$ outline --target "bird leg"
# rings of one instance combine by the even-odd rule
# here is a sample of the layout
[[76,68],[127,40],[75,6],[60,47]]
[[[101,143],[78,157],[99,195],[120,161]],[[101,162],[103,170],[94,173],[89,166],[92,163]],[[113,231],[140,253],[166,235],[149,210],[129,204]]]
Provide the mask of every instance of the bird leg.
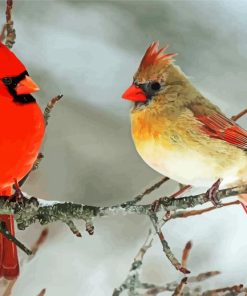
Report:
[[13,186],[15,190],[15,191],[12,198],[13,198],[13,200],[17,203],[21,205],[23,204],[23,199],[24,201],[23,197],[24,197],[19,185],[18,181],[16,180],[18,179],[14,179],[14,186]]
[[222,179],[219,179],[211,186],[212,187],[207,190],[206,195],[207,200],[211,201],[214,206],[217,207],[221,207],[222,205],[222,204],[219,199],[218,200],[217,194],[219,190],[219,187],[222,181]]

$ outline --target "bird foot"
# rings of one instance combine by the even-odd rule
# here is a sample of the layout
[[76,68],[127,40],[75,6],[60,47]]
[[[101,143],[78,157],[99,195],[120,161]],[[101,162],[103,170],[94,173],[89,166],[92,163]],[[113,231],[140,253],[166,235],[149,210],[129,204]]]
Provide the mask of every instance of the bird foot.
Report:
[[13,198],[14,201],[20,205],[23,205],[24,196],[20,188],[18,181],[15,178],[14,180],[14,187],[15,191],[12,198]]
[[211,201],[214,206],[217,207],[222,207],[222,203],[220,201],[217,196],[218,190],[219,192],[219,187],[222,181],[222,179],[218,179],[211,187],[206,193],[206,196],[207,200]]
[[151,204],[151,211],[154,213],[158,212],[160,208],[161,203],[163,199],[161,198],[160,198],[156,200]]

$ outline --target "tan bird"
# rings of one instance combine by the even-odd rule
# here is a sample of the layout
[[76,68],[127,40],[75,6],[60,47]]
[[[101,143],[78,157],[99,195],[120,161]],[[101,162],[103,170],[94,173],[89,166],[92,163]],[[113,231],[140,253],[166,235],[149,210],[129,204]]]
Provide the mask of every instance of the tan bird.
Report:
[[131,111],[131,126],[133,141],[138,152],[144,161],[152,168],[158,172],[180,183],[195,186],[205,186],[217,189],[222,180],[222,186],[236,185],[247,181],[247,131],[225,116],[217,106],[213,104],[198,91],[179,68],[173,64],[173,54],[166,54],[164,48],[158,49],[158,42],[154,42],[147,50],[134,77],[132,85],[121,95],[125,99],[133,101],[134,105]]

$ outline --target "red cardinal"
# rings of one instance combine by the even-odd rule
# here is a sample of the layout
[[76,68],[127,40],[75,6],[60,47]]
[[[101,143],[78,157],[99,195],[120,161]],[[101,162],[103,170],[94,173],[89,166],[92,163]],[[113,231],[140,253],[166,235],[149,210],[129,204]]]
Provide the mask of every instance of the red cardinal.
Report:
[[[12,195],[12,187],[15,181],[19,181],[30,171],[37,156],[43,139],[45,126],[42,111],[30,93],[40,90],[30,77],[25,67],[17,57],[7,47],[0,43],[0,172],[0,196]],[[0,275],[8,279],[12,279],[17,277],[19,273],[19,266],[16,245],[11,242],[0,234]],[[0,215],[0,220],[5,222],[9,231],[14,235],[14,220],[12,215]]]
[[[196,186],[212,186],[208,193],[215,193],[222,179],[226,186],[241,184],[247,181],[247,132],[232,120],[226,117],[218,107],[212,103],[195,88],[180,68],[174,65],[172,60],[173,54],[166,54],[164,48],[159,49],[157,41],[148,48],[133,79],[133,84],[123,93],[123,98],[133,102],[131,113],[132,136],[138,153],[149,166],[160,173],[169,177],[181,183]],[[247,200],[247,196],[241,196]]]

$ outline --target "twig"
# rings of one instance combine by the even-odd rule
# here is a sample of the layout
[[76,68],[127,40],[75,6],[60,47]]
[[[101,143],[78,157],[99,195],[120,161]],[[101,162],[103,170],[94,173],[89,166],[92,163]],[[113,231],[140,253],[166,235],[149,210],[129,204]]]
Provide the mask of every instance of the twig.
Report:
[[187,277],[186,277],[182,279],[179,284],[176,288],[173,294],[171,295],[174,296],[181,296],[185,287],[185,286],[187,283]]
[[15,279],[8,282],[7,281],[7,286],[3,294],[1,295],[4,296],[11,296],[13,287],[15,284],[17,280],[17,278],[15,278]]
[[186,268],[187,262],[187,260],[189,256],[190,252],[192,248],[192,242],[190,241],[188,241],[185,246],[183,251],[182,256],[181,265],[185,268]]
[[4,24],[0,34],[0,42],[3,42],[5,38],[6,28],[6,24]]
[[130,294],[128,295],[138,295],[134,293],[137,291],[135,290],[142,287],[142,283],[140,282],[139,275],[140,270],[142,266],[142,264],[143,258],[147,250],[151,247],[152,241],[152,233],[153,232],[149,231],[148,235],[143,245],[140,249],[135,257],[130,269],[130,270],[125,281],[121,284],[119,288],[114,289],[112,296],[118,296],[125,290],[129,290]]
[[150,214],[150,218],[157,234],[159,238],[162,245],[163,251],[169,260],[176,269],[185,274],[187,274],[191,272],[184,267],[182,265],[175,256],[172,252],[159,226],[158,218],[157,218],[156,214],[152,213],[154,214]]
[[219,271],[209,271],[211,272],[200,273],[199,275],[195,276],[188,277],[188,283],[192,283],[204,281],[210,278],[211,277],[221,274],[220,273]]
[[153,240],[153,234],[151,230],[149,230],[147,237],[143,245],[138,252],[134,259],[135,262],[140,261],[142,261],[144,256],[149,248],[151,248]]
[[69,221],[65,221],[65,222],[69,228],[72,232],[74,234],[78,237],[82,237],[81,233],[80,232],[77,228],[73,221],[71,220],[67,220]]
[[41,161],[43,160],[44,156],[41,152],[40,152],[37,157],[37,158],[34,163],[32,169],[33,171],[38,169],[39,166]]
[[245,109],[236,115],[232,116],[231,119],[235,121],[236,121],[246,114],[247,114],[247,108]]
[[[41,245],[43,244],[47,237],[48,233],[48,228],[44,228],[41,233],[38,239],[34,244],[31,249],[32,253],[32,256],[28,258],[31,259],[36,255],[36,254]],[[15,279],[11,281],[8,281],[7,286],[2,296],[10,296],[12,295],[12,291],[15,284],[18,278]],[[43,295],[45,294],[41,294],[39,295]],[[22,260],[21,265],[23,262]],[[42,289],[41,293],[43,291]]]
[[[198,210],[184,211],[178,211],[171,214],[168,219],[165,220],[165,222],[166,222],[171,219],[182,218],[186,218],[192,216],[200,215],[208,212],[220,209],[220,208],[214,207],[211,207],[207,208]],[[238,200],[234,201],[226,203],[222,203],[222,207],[230,206],[235,205],[239,205],[242,203]]]
[[170,196],[171,199],[174,199],[180,196],[193,187],[190,185],[186,185],[182,187],[176,192],[171,195]]
[[16,37],[16,33],[14,28],[14,24],[12,18],[12,13],[13,1],[11,0],[6,0],[6,33],[5,44],[8,48],[12,48],[15,42]]
[[[44,119],[46,126],[48,125],[48,121],[50,117],[51,113],[51,111],[59,100],[64,96],[61,94],[51,99],[48,103],[43,113]],[[32,171],[37,170],[40,164],[40,163],[44,157],[43,153],[40,152],[37,157],[37,158],[34,163],[32,169],[19,181],[19,185],[20,187],[24,185]],[[15,186],[14,187],[15,189]]]
[[234,292],[238,293],[242,292],[243,288],[243,286],[241,283],[240,285],[236,285],[229,287],[222,288],[206,291],[201,295],[204,296],[216,296],[220,293],[229,292]]
[[46,228],[48,227],[44,228],[40,234],[39,238],[37,240],[34,244],[31,249],[33,257],[36,254],[40,247],[45,241],[47,239],[48,233],[48,228]]
[[63,97],[63,94],[59,94],[61,95],[58,95],[50,100],[47,105],[44,111],[44,116],[45,124],[48,125],[48,121],[51,113],[51,111],[59,100]]
[[6,226],[6,223],[2,221],[0,221],[0,231],[7,239],[11,241],[15,244],[23,251],[28,255],[31,255],[32,253],[32,251],[30,250],[18,240],[9,232]]
[[41,292],[36,296],[44,296],[46,292],[46,289],[42,289]]
[[163,177],[161,180],[154,184],[150,187],[146,189],[143,193],[140,194],[135,197],[134,198],[130,203],[132,205],[133,205],[139,202],[143,199],[143,197],[151,193],[157,189],[162,185],[170,179],[167,177]]

